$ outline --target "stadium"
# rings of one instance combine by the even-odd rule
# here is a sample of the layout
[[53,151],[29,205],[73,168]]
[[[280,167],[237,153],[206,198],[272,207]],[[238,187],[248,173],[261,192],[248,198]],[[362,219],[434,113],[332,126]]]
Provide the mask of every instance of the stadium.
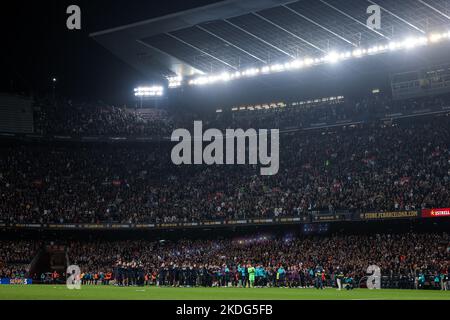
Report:
[[[86,27],[83,19],[101,5],[93,1],[69,7],[60,2],[54,27],[67,43],[84,43],[81,64],[72,63],[73,55],[36,46],[32,62],[11,53],[0,96],[0,300],[450,300],[450,0],[225,0],[193,5],[174,3],[146,18],[142,8],[129,20]],[[9,47],[26,46],[18,34]],[[113,80],[128,88],[124,94],[111,85]],[[52,35],[47,42],[52,49],[58,40]],[[38,68],[49,78],[39,79]],[[125,66],[116,73],[110,71],[118,65]]]

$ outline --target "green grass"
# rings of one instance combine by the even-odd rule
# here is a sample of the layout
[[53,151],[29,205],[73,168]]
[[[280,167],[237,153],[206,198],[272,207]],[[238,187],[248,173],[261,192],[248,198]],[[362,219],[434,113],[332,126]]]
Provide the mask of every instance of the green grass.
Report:
[[295,289],[273,288],[253,289],[231,288],[161,288],[149,287],[139,288],[135,287],[121,288],[112,286],[106,287],[99,286],[95,287],[85,286],[80,290],[69,290],[64,286],[43,286],[39,285],[25,286],[0,286],[0,300],[450,300],[450,291],[406,290],[389,290],[385,289],[379,290],[357,289],[350,291],[337,291],[333,289],[327,289],[320,291],[313,289]]

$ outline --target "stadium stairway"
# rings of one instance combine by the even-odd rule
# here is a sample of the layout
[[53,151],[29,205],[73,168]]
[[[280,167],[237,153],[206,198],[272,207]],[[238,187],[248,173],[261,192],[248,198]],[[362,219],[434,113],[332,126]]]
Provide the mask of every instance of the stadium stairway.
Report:
[[56,282],[64,281],[64,275],[67,269],[68,263],[68,259],[67,252],[65,247],[61,246],[48,245],[41,248],[36,255],[31,264],[29,274],[35,282],[41,282],[41,275],[43,274],[48,275],[56,271],[60,275]]

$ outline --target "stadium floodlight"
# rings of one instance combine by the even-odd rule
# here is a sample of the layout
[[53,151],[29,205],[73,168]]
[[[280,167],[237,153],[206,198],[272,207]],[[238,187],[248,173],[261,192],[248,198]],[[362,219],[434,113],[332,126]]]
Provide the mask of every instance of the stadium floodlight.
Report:
[[172,76],[174,77],[169,77],[167,78],[168,82],[168,87],[171,88],[176,88],[181,86],[183,81],[183,77],[181,76]]
[[444,38],[442,34],[436,33],[431,35],[430,36],[430,42],[434,42],[432,43],[438,42],[442,40],[442,38]]
[[260,73],[260,69],[256,68],[251,68],[253,69],[249,69],[242,72],[242,75],[245,76],[250,77],[258,75]]
[[381,49],[377,46],[375,46],[368,49],[368,54],[375,54],[379,52],[380,50]]
[[334,51],[332,51],[326,56],[325,56],[324,60],[331,63],[335,63],[339,61],[341,59],[341,55]]
[[280,64],[275,64],[271,66],[270,69],[273,72],[280,72],[285,70],[286,69],[284,65]]
[[432,43],[437,43],[441,41],[445,40],[445,39],[450,37],[450,32],[448,33],[441,33],[443,34],[435,33],[430,35],[429,37],[429,41]]
[[237,70],[235,73],[218,75],[202,76],[198,78],[192,79],[187,83],[190,85],[201,85],[214,83],[220,81],[225,82],[245,77],[253,77],[262,74],[267,74],[283,72],[326,63],[334,64],[342,60],[347,60],[353,58],[359,58],[371,55],[375,55],[385,53],[389,51],[406,50],[439,42],[450,39],[450,32],[434,33],[427,36],[415,37],[409,37],[401,41],[392,41],[383,45],[376,45],[366,48],[356,48],[352,51],[342,52],[329,51],[325,56],[315,58],[307,57],[301,59],[297,59],[283,64],[279,63],[275,63],[271,65],[258,68],[249,69],[241,72]]
[[397,42],[393,41],[391,42],[390,42],[388,46],[391,51],[397,50],[399,48],[399,44]]
[[417,44],[417,39],[412,37],[405,39],[403,43],[404,44],[402,44],[404,48],[409,49],[410,49],[414,48]]
[[222,80],[226,82],[231,80],[231,75],[227,72],[225,72],[221,74],[221,80]]
[[265,67],[261,68],[261,72],[264,73],[270,73],[270,67],[268,66],[263,66]]
[[310,58],[306,58],[304,61],[304,65],[309,66],[311,66],[314,62],[314,60]]
[[353,51],[352,54],[354,57],[361,57],[362,55],[362,51],[361,49],[357,49]]
[[291,63],[291,67],[294,69],[298,69],[303,67],[304,66],[304,62],[298,59],[297,59],[292,62]]
[[210,80],[209,79],[208,77],[200,77],[197,82],[198,85],[201,85],[208,84]]
[[164,92],[164,88],[161,86],[154,86],[150,87],[139,87],[134,89],[134,93],[136,97],[158,97],[163,96]]

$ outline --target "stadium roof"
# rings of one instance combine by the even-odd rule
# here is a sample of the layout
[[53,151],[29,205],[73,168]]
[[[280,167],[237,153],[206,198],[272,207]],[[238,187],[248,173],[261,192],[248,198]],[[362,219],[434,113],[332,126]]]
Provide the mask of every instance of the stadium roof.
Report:
[[[347,50],[361,46],[372,46],[408,36],[418,36],[437,31],[448,31],[450,24],[450,0],[303,0],[297,1],[275,0],[227,0],[215,4],[90,34],[94,39],[122,59],[149,76],[165,77],[178,75],[184,77],[196,74],[205,74],[236,70],[292,60],[297,58],[318,56],[333,50]],[[373,30],[367,27],[367,8],[372,5],[380,5],[382,12],[382,24],[380,30]]]

